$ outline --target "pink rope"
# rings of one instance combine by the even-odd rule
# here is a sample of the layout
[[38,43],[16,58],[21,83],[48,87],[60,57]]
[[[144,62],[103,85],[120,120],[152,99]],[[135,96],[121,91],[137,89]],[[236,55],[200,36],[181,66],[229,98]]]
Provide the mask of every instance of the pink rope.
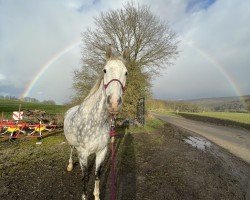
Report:
[[115,184],[116,180],[115,173],[115,146],[114,141],[116,134],[114,123],[115,118],[116,117],[112,116],[111,127],[110,131],[111,143],[111,191],[110,198],[111,200],[115,200],[116,198],[116,194],[115,189],[116,191]]
[[111,142],[111,152],[112,150],[111,155],[111,194],[110,198],[111,200],[115,200],[116,199],[115,188],[115,180],[116,182],[115,175],[115,151],[114,142]]

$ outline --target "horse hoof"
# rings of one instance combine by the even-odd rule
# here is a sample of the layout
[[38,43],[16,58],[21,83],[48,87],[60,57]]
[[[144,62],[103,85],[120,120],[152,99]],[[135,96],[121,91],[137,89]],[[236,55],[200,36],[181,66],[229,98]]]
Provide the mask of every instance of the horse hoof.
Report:
[[69,163],[67,167],[67,171],[69,172],[72,171],[73,167],[73,164],[71,163]]

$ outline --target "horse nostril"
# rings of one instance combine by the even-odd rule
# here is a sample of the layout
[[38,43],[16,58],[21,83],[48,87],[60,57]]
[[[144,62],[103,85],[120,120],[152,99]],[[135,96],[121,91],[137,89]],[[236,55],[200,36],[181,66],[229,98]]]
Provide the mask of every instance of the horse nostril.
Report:
[[122,103],[122,98],[120,96],[118,100],[118,105],[121,105]]
[[107,104],[110,104],[111,96],[110,94],[107,98]]

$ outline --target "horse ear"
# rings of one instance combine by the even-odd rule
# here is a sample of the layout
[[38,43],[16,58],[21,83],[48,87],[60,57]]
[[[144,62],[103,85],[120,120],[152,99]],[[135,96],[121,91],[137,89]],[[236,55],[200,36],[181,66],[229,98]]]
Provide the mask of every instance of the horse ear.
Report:
[[128,59],[129,55],[129,50],[127,45],[123,51],[123,57],[126,61]]
[[113,48],[111,44],[110,43],[106,49],[106,59],[108,59],[112,56],[113,52]]

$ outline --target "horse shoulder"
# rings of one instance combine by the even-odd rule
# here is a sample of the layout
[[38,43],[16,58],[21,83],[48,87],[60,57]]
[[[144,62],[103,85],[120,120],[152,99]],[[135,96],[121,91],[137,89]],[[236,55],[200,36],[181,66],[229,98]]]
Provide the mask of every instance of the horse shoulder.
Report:
[[66,111],[65,115],[65,119],[70,118],[74,115],[79,108],[79,105],[78,105],[76,106],[75,106]]

